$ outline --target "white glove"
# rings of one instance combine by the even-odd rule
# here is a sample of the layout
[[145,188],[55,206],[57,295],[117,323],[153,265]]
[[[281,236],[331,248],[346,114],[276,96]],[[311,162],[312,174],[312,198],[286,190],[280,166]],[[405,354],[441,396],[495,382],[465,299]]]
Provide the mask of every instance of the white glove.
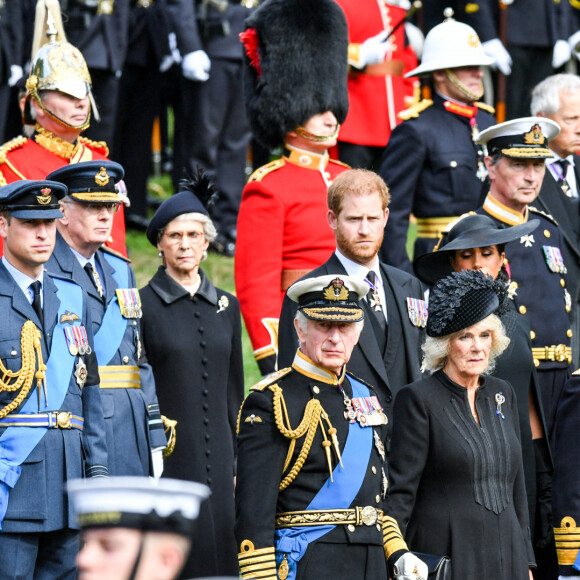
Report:
[[494,38],[481,44],[484,50],[487,55],[495,60],[495,65],[492,65],[499,70],[502,74],[507,75],[511,74],[512,59],[508,52],[501,42],[498,38]]
[[404,26],[405,26],[405,31],[410,46],[414,52],[418,59],[421,59],[423,51],[425,37],[421,31],[417,26],[410,22],[406,22]]
[[564,40],[557,40],[554,46],[552,60],[552,66],[555,70],[561,67],[570,60],[571,56],[571,50],[570,46],[568,42]]
[[21,66],[17,65],[11,65],[10,68],[10,76],[8,80],[8,85],[11,87],[15,86],[15,85],[19,79],[23,76],[23,70]]
[[410,552],[407,552],[397,559],[394,565],[395,580],[427,580],[428,574],[428,568],[426,564],[416,556]]
[[569,37],[568,41],[572,54],[578,59],[580,59],[580,30]]
[[389,33],[383,30],[378,34],[365,40],[360,47],[360,59],[361,61],[360,66],[363,68],[368,65],[377,64],[383,62],[387,51],[389,47],[388,43],[384,42]]
[[163,472],[164,468],[163,459],[163,448],[159,447],[151,451],[153,474],[154,479],[158,480],[161,476]]
[[202,50],[198,50],[189,53],[183,56],[182,65],[182,72],[184,77],[189,80],[196,81],[207,81],[209,78],[209,74],[211,67],[211,62],[206,53]]

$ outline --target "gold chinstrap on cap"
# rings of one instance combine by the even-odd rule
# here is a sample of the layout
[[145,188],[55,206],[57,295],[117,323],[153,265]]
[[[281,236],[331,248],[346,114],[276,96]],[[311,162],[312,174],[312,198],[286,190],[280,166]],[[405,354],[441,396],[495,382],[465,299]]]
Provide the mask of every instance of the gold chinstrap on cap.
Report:
[[547,158],[553,157],[553,153],[547,148],[537,147],[509,147],[511,148],[501,149],[501,153],[507,157],[524,158],[541,158],[543,155]]
[[[363,315],[362,309],[358,308],[341,308],[332,306],[332,307],[325,306],[320,308],[301,308],[300,310],[308,317],[313,319],[328,320],[338,320],[345,321],[345,319],[352,319],[352,321],[357,321],[361,319]],[[336,312],[336,314],[332,314],[328,311]]]

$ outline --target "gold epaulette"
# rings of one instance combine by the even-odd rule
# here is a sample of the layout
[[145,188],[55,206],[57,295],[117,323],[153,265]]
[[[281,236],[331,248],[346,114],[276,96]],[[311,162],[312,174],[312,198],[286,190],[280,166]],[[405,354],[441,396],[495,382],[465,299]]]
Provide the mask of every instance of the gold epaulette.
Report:
[[116,250],[109,247],[102,245],[100,249],[107,253],[108,253],[123,260],[128,263],[131,263],[131,259]]
[[475,102],[475,106],[482,110],[487,112],[493,115],[495,115],[495,111],[496,112],[494,107],[483,102]]
[[400,112],[399,111],[398,117],[403,120],[408,120],[412,118],[418,118],[420,113],[430,107],[434,102],[430,99],[424,99],[419,102]]
[[248,181],[260,181],[268,174],[284,166],[286,161],[282,158],[279,158],[259,168],[253,172]]
[[15,138],[3,144],[0,148],[0,165],[4,163],[6,159],[6,154],[11,151],[12,151],[21,147],[28,141],[27,137],[21,136]]
[[103,154],[103,155],[108,156],[109,154],[109,149],[105,141],[94,141],[85,137],[78,137],[78,141],[87,146],[91,149],[96,150]]
[[352,167],[346,163],[343,162],[336,159],[330,159],[331,162],[338,165],[342,166],[348,169],[349,169]]
[[533,206],[528,206],[528,209],[533,213],[541,215],[557,226],[559,225],[555,218],[550,214],[543,211]]
[[275,372],[267,376],[249,389],[252,391],[263,391],[277,381],[292,371],[292,367],[288,367]]

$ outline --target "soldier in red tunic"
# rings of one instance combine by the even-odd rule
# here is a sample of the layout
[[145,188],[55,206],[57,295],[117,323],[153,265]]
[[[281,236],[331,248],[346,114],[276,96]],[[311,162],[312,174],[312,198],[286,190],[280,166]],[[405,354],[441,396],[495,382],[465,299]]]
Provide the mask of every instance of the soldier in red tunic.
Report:
[[347,20],[349,38],[348,55],[349,72],[348,77],[349,111],[340,133],[339,144],[340,159],[352,166],[378,170],[381,157],[392,130],[401,121],[397,114],[413,104],[418,98],[419,83],[416,77],[407,79],[403,76],[417,66],[417,57],[407,39],[403,22],[410,4],[408,0],[336,0],[343,10]]
[[328,150],[336,144],[339,125],[345,119],[348,108],[347,87],[347,32],[344,14],[334,0],[325,0],[313,3],[309,0],[268,0],[247,20],[248,30],[242,35],[248,60],[245,82],[246,107],[254,135],[270,150],[284,144],[284,156],[256,170],[244,189],[239,213],[235,266],[236,290],[244,320],[254,348],[254,354],[263,375],[276,369],[278,321],[285,291],[292,283],[323,263],[336,246],[334,236],[326,221],[328,184],[348,166],[329,159]]
[[[31,137],[18,137],[0,146],[0,186],[23,179],[32,180],[44,179],[51,172],[68,164],[86,161],[106,160],[109,151],[105,142],[95,142],[79,136],[90,125],[92,99],[90,74],[81,52],[65,40],[62,32],[57,31],[51,18],[46,34],[49,40],[37,52],[32,62],[31,73],[26,83],[27,94],[24,106],[23,119],[25,123],[34,125],[34,132]],[[124,214],[122,207],[115,216],[111,238],[106,245],[126,256]]]

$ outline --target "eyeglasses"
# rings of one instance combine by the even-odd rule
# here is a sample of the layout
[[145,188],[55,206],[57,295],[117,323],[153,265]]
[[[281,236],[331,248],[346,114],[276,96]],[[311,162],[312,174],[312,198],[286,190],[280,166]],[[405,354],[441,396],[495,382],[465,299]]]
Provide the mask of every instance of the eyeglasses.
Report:
[[184,237],[192,244],[196,244],[200,242],[206,238],[202,233],[195,231],[191,231],[189,232],[168,232],[164,233],[164,237],[167,238],[170,243],[175,244],[181,244]]
[[83,204],[83,208],[84,207],[92,214],[100,214],[104,208],[109,214],[113,214],[117,212],[120,206],[120,203],[110,202],[112,203],[93,203]]

